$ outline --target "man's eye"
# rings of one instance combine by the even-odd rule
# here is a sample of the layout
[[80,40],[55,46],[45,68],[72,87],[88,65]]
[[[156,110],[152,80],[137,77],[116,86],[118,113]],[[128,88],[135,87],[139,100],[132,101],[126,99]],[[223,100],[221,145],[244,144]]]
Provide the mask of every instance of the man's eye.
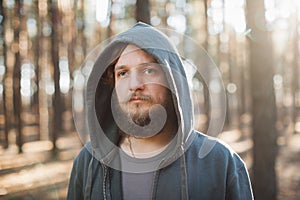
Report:
[[126,71],[121,71],[117,73],[118,77],[123,77],[127,75],[129,73]]
[[144,72],[146,74],[154,74],[155,73],[155,69],[149,68],[147,69],[145,69]]

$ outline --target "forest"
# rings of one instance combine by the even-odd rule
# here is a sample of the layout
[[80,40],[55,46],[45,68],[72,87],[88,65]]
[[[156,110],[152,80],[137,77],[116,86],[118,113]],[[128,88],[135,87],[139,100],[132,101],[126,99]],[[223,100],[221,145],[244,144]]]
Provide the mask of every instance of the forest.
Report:
[[89,71],[90,62],[102,49],[109,39],[133,26],[137,22],[141,21],[151,25],[166,33],[177,47],[186,64],[191,70],[190,84],[194,103],[195,127],[201,132],[219,138],[229,144],[245,162],[249,172],[255,199],[260,200],[300,200],[300,97],[300,1],[295,0],[105,0],[1,0],[0,5],[0,199],[65,199],[73,160],[88,137],[82,134],[86,125],[82,117],[85,87]]

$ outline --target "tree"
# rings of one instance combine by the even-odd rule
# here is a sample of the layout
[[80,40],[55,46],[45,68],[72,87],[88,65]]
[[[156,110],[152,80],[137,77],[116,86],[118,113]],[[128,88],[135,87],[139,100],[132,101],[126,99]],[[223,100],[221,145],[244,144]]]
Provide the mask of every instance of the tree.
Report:
[[298,105],[299,93],[298,95],[299,85],[299,57],[298,59],[299,51],[299,36],[298,32],[299,28],[298,24],[298,20],[297,16],[298,12],[296,12],[295,17],[294,38],[293,45],[294,43],[293,53],[294,51],[293,66],[293,78],[292,82],[293,100],[293,118],[294,132],[295,134],[297,130],[295,128],[296,126],[299,109]]
[[275,126],[276,118],[276,114],[275,99],[273,85],[273,71],[272,48],[271,39],[266,28],[265,14],[264,5],[264,1],[247,1],[248,5],[248,24],[251,28],[252,32],[250,38],[250,71],[252,104],[253,130],[253,140],[254,144],[253,149],[253,186],[255,198],[257,200],[275,200],[277,191],[276,186],[276,177],[275,168],[276,152],[277,148],[276,144],[277,134]]
[[140,21],[145,23],[150,24],[150,9],[149,0],[137,0],[136,3],[136,21]]
[[[34,107],[34,111],[37,116],[38,120],[40,117],[40,111],[39,113],[40,105],[40,101],[39,97],[40,93],[39,89],[40,89],[39,85],[40,79],[40,65],[39,61],[42,56],[42,52],[40,50],[42,46],[43,41],[44,40],[39,37],[42,35],[41,24],[39,13],[38,10],[39,10],[38,3],[34,3],[33,6],[32,11],[33,17],[34,15],[37,23],[37,33],[33,39],[32,37],[32,44],[34,61],[36,80],[35,79],[36,85],[36,91],[33,96],[33,101],[32,103]],[[42,138],[41,137],[41,131],[40,127],[41,127],[39,122],[35,122],[38,123],[38,139]]]
[[62,104],[62,100],[60,92],[59,81],[60,74],[59,69],[59,40],[60,42],[59,34],[59,30],[60,14],[58,8],[57,2],[56,0],[52,0],[50,4],[50,8],[52,27],[53,31],[51,39],[51,52],[52,62],[54,70],[54,84],[55,90],[53,100],[53,126],[52,133],[53,151],[55,154],[56,150],[56,142],[57,138],[62,126],[62,115],[61,117],[62,111]]
[[[5,57],[6,52],[6,48],[4,32],[5,21],[6,19],[5,10],[1,1],[0,6],[0,11],[2,18],[0,21],[0,42],[2,42],[2,46],[0,48],[0,52],[2,57],[3,55],[3,63],[0,63],[5,65],[6,59],[6,55]],[[6,104],[6,92],[4,88],[3,91],[3,105],[4,123],[4,148],[8,148],[8,139],[9,125],[8,114]],[[5,78],[2,79],[4,80],[0,80],[5,82]],[[8,73],[4,74],[7,75],[7,74]]]
[[[13,71],[13,98],[14,112],[15,124],[17,136],[16,142],[18,146],[20,154],[22,151],[23,140],[22,127],[23,127],[21,113],[22,115],[22,104],[20,88],[21,68],[21,58],[20,51],[19,47],[16,47],[15,52],[15,61]],[[20,19],[22,18],[20,11],[21,11],[21,5],[22,5],[20,1],[16,1],[15,4],[14,10],[15,14],[14,33],[14,37],[15,44],[19,44],[19,35],[21,27],[21,23]]]

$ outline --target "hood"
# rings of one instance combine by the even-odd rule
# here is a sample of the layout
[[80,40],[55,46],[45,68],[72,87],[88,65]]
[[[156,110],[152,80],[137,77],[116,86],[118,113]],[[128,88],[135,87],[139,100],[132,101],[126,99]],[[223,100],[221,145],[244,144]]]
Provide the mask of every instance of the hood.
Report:
[[118,144],[120,137],[117,126],[112,113],[111,106],[111,99],[114,88],[105,80],[109,74],[109,67],[113,65],[122,52],[128,44],[132,44],[142,49],[153,56],[161,64],[166,67],[164,69],[170,89],[173,94],[173,99],[178,121],[178,132],[172,141],[172,145],[165,150],[164,156],[156,159],[151,159],[148,161],[143,160],[143,165],[147,165],[154,160],[157,162],[154,166],[159,168],[167,165],[175,160],[184,153],[190,144],[192,139],[193,123],[193,107],[185,71],[180,57],[177,50],[165,34],[150,26],[143,23],[137,23],[135,26],[113,38],[103,50],[99,54],[91,71],[87,82],[85,99],[88,130],[90,138],[91,144],[89,148],[94,157],[104,164],[118,169],[119,164],[114,165],[122,154],[118,148]]

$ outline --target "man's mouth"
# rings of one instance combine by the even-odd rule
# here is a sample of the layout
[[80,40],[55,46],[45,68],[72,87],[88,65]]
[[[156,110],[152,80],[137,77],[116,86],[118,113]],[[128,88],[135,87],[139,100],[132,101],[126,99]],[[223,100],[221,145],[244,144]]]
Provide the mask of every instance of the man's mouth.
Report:
[[147,101],[151,101],[151,97],[144,95],[133,95],[129,100],[129,102],[135,102],[135,103]]
[[146,99],[138,97],[132,97],[134,98],[130,98],[129,102],[143,101]]

